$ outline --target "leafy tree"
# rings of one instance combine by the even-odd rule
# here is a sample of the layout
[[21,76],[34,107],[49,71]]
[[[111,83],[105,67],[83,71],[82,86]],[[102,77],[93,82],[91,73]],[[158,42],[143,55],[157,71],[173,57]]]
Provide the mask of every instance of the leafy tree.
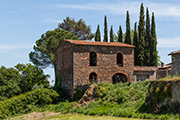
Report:
[[9,98],[20,94],[21,92],[21,88],[20,88],[19,84],[21,80],[20,74],[16,69],[12,68],[5,68],[3,65],[0,69],[0,101],[3,100],[5,100]]
[[157,40],[156,35],[155,24],[155,20],[154,13],[152,13],[152,17],[151,30],[151,40],[150,44],[151,42],[150,47],[150,62],[151,64],[149,65],[153,66],[157,66],[158,61],[157,48]]
[[118,42],[123,42],[123,34],[121,26],[119,26],[119,33],[118,38]]
[[19,87],[20,86],[21,88],[23,93],[27,92],[32,90],[32,88],[36,85],[40,85],[38,86],[42,85],[46,88],[50,87],[49,86],[49,82],[47,78],[50,76],[48,75],[44,75],[43,71],[39,68],[38,67],[31,64],[17,64],[15,67],[21,75],[21,79]]
[[139,62],[137,58],[138,58],[139,51],[138,47],[139,49],[138,42],[137,29],[137,22],[135,22],[134,28],[134,32],[133,43],[134,47],[135,45],[134,52],[134,65],[138,65],[138,61]]
[[144,66],[145,65],[144,61],[145,57],[145,45],[146,47],[145,40],[145,30],[144,25],[145,27],[144,22],[144,10],[143,3],[141,3],[140,12],[140,17],[138,29],[139,35],[139,42],[138,47],[139,45],[138,49],[139,47],[139,53],[138,58],[139,64],[137,65],[141,66]]
[[114,42],[114,38],[113,31],[113,26],[111,26],[110,33],[110,42]]
[[150,60],[149,62],[150,58],[150,46],[151,42],[150,29],[150,20],[148,8],[146,8],[146,23],[145,38],[145,44],[146,42],[145,51],[146,49],[145,53],[145,57],[144,62],[146,66],[149,66],[150,64]]
[[101,41],[100,32],[99,25],[98,25],[95,36],[95,41]]
[[105,15],[104,22],[104,42],[108,42],[108,36],[107,23],[107,17]]
[[123,43],[131,44],[130,30],[130,23],[129,12],[127,11],[126,24],[126,31],[125,42]]
[[59,23],[58,28],[58,29],[62,30],[60,29],[63,29],[70,32],[70,33],[74,33],[78,38],[78,39],[83,40],[91,40],[94,36],[91,32],[91,28],[90,24],[88,27],[85,22],[86,21],[84,21],[81,19],[76,22],[74,19],[71,19],[68,17],[67,16],[65,20],[64,18],[62,23]]
[[34,45],[33,49],[35,50],[29,53],[29,55],[30,61],[34,63],[37,66],[41,68],[45,68],[49,66],[55,67],[55,50],[56,48],[59,44],[61,42],[65,39],[69,39],[76,40],[78,39],[77,36],[62,29],[56,29],[52,31],[48,31],[44,34],[42,34],[40,39],[36,41],[36,45]]

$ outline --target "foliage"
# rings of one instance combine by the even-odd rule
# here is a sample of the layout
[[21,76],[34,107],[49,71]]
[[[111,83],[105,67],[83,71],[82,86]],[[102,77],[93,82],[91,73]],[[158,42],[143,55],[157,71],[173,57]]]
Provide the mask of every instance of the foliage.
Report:
[[13,97],[5,101],[0,101],[0,118],[2,119],[12,115],[20,114],[29,112],[34,110],[35,108],[36,110],[36,106],[41,106],[49,104],[56,103],[58,95],[54,90],[43,88],[45,89],[37,89],[33,91],[25,93],[15,97]]
[[42,34],[40,39],[36,41],[36,45],[33,46],[34,51],[29,53],[29,57],[31,62],[32,62],[37,66],[43,68],[45,68],[49,66],[49,65],[54,66],[55,64],[55,52],[56,48],[59,44],[61,42],[65,39],[77,40],[79,38],[73,34],[69,33],[69,32],[62,29],[56,29],[52,31],[48,31],[44,34]]
[[99,26],[100,25],[98,25],[95,35],[95,41],[101,41],[100,31]]
[[114,37],[113,30],[113,26],[111,26],[110,33],[110,42],[114,42]]
[[157,46],[156,29],[155,31],[155,20],[154,13],[152,13],[152,17],[151,30],[151,40],[150,49],[151,47],[150,52],[150,59],[151,57],[150,62],[152,66],[157,66],[158,60],[158,55],[156,54],[158,54],[156,46]]
[[67,16],[65,20],[64,18],[62,23],[59,23],[58,28],[58,29],[62,30],[63,29],[71,33],[73,33],[79,38],[77,39],[84,40],[91,40],[94,36],[91,32],[91,28],[90,24],[88,27],[85,22],[86,21],[84,21],[81,19],[76,22],[75,20],[68,17]]
[[130,24],[129,11],[127,11],[126,24],[126,31],[125,42],[123,43],[131,44],[130,30]]
[[102,41],[107,42],[108,42],[108,35],[107,22],[107,17],[105,15],[104,22],[104,40]]
[[36,66],[33,65],[29,63],[30,64],[17,64],[15,67],[21,75],[21,80],[19,84],[20,88],[21,86],[22,93],[24,93],[32,90],[32,88],[36,85],[42,85],[46,88],[50,87],[49,86],[49,82],[47,78],[50,76],[48,75],[44,75],[43,70],[42,70]]
[[144,21],[144,9],[143,4],[142,2],[140,9],[140,16],[138,29],[139,35],[139,43],[138,44],[139,48],[138,48],[139,50],[139,54],[137,58],[138,58],[139,64],[137,65],[142,66],[146,65],[145,64],[144,59],[146,59],[145,56],[145,49],[146,45],[145,41],[144,37],[145,39],[145,31],[144,24],[145,26]]
[[5,100],[9,98],[20,94],[21,93],[21,89],[19,85],[20,81],[21,81],[21,77],[19,72],[16,69],[12,68],[5,68],[3,65],[0,69],[0,101],[3,100]]
[[139,46],[138,48],[138,42],[137,29],[137,22],[135,22],[134,28],[134,32],[133,43],[134,47],[135,45],[134,52],[134,65],[138,65],[138,61],[139,63],[138,59],[139,49],[138,51]]
[[119,33],[118,38],[118,42],[123,42],[123,34],[121,26],[119,26]]
[[145,66],[150,66],[151,65],[150,60],[151,59],[150,56],[150,49],[154,49],[155,48],[151,48],[150,45],[152,41],[151,41],[150,26],[150,20],[148,8],[146,8],[146,22],[145,37],[146,44],[145,48],[146,52],[145,50],[145,56],[144,63],[145,61]]

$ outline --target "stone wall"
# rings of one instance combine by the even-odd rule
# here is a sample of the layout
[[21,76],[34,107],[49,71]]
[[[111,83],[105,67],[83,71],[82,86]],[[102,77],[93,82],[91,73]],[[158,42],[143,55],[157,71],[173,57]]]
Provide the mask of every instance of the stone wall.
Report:
[[[132,76],[134,68],[134,49],[132,48],[110,47],[104,46],[80,45],[75,45],[73,48],[74,51],[73,56],[73,66],[74,70],[73,71],[74,83],[74,87],[82,86],[87,84],[90,82],[89,79],[89,74],[93,72],[95,72],[97,75],[98,79],[98,83],[104,82],[108,83],[112,83],[112,78],[114,74],[118,73],[122,73],[128,76],[128,80],[132,80]],[[90,66],[89,63],[90,57],[89,59],[90,52],[95,52],[97,55],[97,66]],[[119,53],[123,54],[123,65],[122,67],[117,65],[116,57],[117,53]]]
[[[57,49],[56,54],[56,65],[55,69],[56,73],[56,77],[58,80],[59,84],[60,84],[62,84],[61,85],[64,90],[65,94],[67,94],[67,95],[72,97],[73,95],[73,89],[74,91],[73,86],[73,52],[72,45],[70,43],[66,42],[64,42],[62,46],[61,44]],[[60,76],[62,80],[62,82],[60,83],[60,82]]]
[[173,54],[172,57],[172,75],[180,75],[180,54]]

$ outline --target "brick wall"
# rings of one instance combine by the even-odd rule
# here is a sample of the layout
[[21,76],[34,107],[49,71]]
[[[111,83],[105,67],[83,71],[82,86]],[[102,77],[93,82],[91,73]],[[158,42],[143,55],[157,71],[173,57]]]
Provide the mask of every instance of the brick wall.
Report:
[[[112,76],[117,72],[125,74],[129,79],[130,81],[132,78],[132,76],[134,68],[134,52],[133,48],[127,48],[113,47],[101,46],[81,45],[75,45],[73,48],[74,52],[73,55],[73,65],[74,71],[73,69],[74,79],[74,87],[82,86],[87,84],[88,82],[89,84],[89,74],[93,72],[94,72],[97,74],[98,78],[98,83],[104,82],[108,83],[112,83]],[[90,52],[95,52],[97,55],[97,66],[90,66],[89,63],[90,57],[89,59]],[[123,67],[118,66],[116,63],[116,57],[117,53],[119,53],[123,54]]]
[[59,81],[57,82],[60,82],[60,75],[62,79],[62,81],[61,85],[64,90],[64,92],[68,95],[72,97],[73,95],[73,67],[73,53],[72,55],[73,51],[72,46],[70,43],[66,42],[64,42],[62,46],[61,44],[57,49],[56,54],[56,65],[55,69],[56,73],[56,77],[57,77]]

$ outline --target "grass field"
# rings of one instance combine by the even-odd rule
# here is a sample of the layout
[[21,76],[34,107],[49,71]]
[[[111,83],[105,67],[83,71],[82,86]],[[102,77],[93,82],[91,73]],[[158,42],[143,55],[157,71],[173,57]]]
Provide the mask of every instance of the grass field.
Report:
[[138,120],[140,119],[128,118],[117,117],[105,116],[91,116],[79,114],[75,114],[69,113],[65,114],[57,113],[47,111],[45,112],[33,112],[29,114],[24,115],[13,118],[6,119],[9,120]]

